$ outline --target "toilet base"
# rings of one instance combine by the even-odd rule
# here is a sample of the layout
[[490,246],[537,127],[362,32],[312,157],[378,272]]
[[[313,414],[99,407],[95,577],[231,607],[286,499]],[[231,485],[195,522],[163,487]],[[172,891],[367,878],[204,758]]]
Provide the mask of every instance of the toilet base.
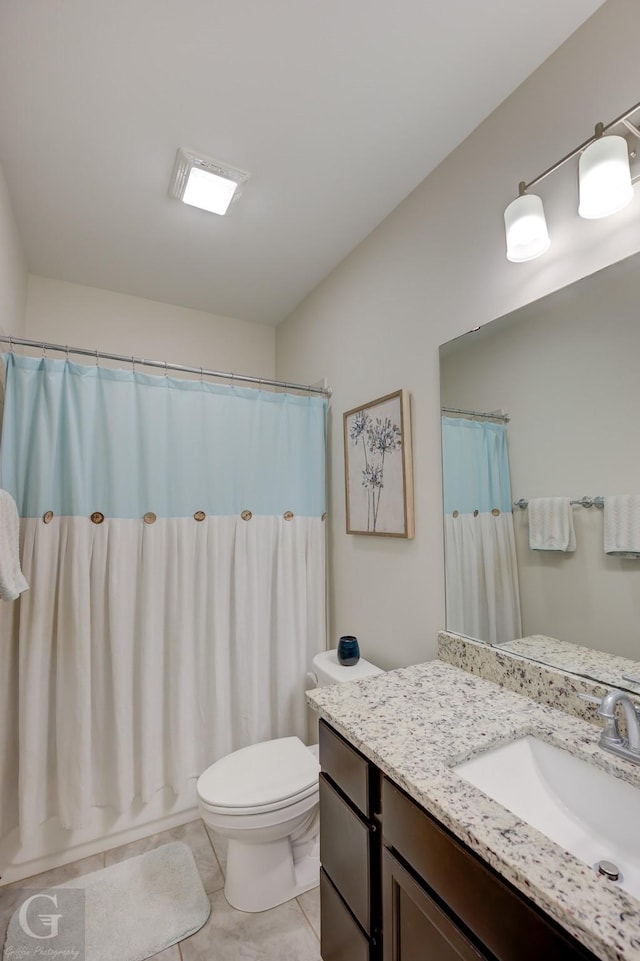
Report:
[[228,845],[226,879],[224,894],[230,905],[238,910],[253,913],[267,910],[294,898],[319,885],[319,874],[320,866],[318,845],[306,846],[307,852],[294,860],[291,843],[288,837],[284,839],[256,845],[230,839]]

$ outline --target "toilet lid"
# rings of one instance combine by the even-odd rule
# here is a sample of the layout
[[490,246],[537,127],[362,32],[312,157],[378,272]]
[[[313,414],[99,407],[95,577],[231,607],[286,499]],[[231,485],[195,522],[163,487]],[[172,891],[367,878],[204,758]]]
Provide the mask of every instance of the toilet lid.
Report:
[[213,764],[198,778],[197,791],[202,801],[211,807],[237,809],[270,806],[301,795],[306,795],[317,786],[319,767],[316,757],[297,737],[288,737],[259,743],[236,751]]

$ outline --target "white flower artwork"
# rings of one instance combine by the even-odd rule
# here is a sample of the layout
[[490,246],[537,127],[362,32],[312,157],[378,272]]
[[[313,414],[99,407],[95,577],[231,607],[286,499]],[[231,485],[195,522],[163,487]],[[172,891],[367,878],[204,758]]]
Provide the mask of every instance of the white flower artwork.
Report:
[[345,472],[346,491],[347,533],[374,534],[410,538],[414,536],[411,466],[411,441],[409,415],[409,394],[401,390],[344,413]]

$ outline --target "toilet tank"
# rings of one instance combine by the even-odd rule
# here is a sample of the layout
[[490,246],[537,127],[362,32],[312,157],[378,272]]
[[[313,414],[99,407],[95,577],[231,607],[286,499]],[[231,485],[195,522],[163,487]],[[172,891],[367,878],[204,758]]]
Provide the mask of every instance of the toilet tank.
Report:
[[368,661],[362,658],[354,665],[347,666],[340,664],[337,658],[337,651],[335,649],[322,652],[314,656],[312,664],[312,670],[316,677],[319,687],[327,686],[346,681],[359,680],[383,673],[383,671]]

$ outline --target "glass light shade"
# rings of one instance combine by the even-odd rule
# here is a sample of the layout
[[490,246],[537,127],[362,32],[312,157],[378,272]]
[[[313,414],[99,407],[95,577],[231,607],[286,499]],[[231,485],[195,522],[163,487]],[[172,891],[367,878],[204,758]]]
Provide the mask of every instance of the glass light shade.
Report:
[[225,214],[238,187],[237,183],[194,165],[190,170],[182,199],[184,203],[221,215]]
[[192,153],[184,148],[178,148],[169,189],[170,196],[187,204],[221,215],[226,213],[232,201],[236,200],[249,177],[248,173],[213,159]]
[[546,252],[550,246],[550,241],[542,201],[538,195],[525,194],[520,196],[507,207],[504,214],[507,248],[507,259],[513,262],[523,262],[534,259]]
[[617,212],[627,205],[633,198],[627,142],[622,136],[601,136],[581,153],[579,163],[579,192],[580,198],[578,211],[580,216],[586,219],[598,219]]

